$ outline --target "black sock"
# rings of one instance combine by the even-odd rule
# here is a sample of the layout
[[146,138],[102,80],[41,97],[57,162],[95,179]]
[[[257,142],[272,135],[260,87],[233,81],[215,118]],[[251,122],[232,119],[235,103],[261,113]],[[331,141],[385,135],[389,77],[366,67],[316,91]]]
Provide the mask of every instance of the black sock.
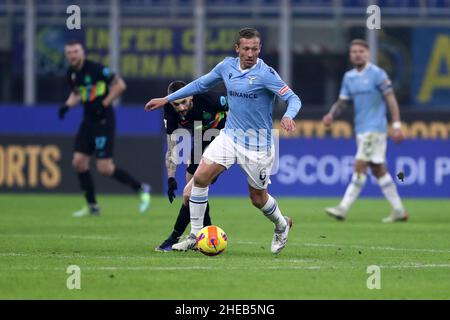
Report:
[[190,222],[190,213],[189,206],[190,205],[186,206],[183,204],[180,209],[176,222],[174,226],[174,229],[170,237],[173,241],[177,239],[182,235],[189,224]]
[[[177,239],[183,234],[190,222],[190,213],[189,206],[184,206],[184,203],[180,209],[173,231],[169,238],[170,239],[175,240]],[[209,213],[209,203],[207,203],[207,205],[204,218],[204,226],[209,226],[211,225],[211,221]]]
[[133,190],[138,191],[139,191],[141,187],[141,183],[139,182],[135,179],[128,173],[120,168],[116,167],[114,172],[112,176],[111,177],[125,185],[129,185]]
[[78,173],[78,177],[81,189],[85,192],[85,196],[86,200],[89,205],[95,204],[97,203],[95,195],[94,183],[91,176],[90,171],[86,171],[84,172],[80,172]]
[[211,220],[209,213],[209,203],[208,201],[204,217],[203,227],[212,225]]

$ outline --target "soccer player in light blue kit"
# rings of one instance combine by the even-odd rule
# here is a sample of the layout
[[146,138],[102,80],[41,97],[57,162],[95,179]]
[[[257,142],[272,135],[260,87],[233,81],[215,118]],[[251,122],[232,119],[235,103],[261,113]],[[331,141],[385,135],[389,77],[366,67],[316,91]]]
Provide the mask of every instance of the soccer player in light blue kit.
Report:
[[208,199],[209,186],[214,178],[237,162],[245,172],[247,177],[250,198],[254,206],[261,210],[266,217],[275,224],[275,229],[271,249],[272,253],[278,253],[285,247],[292,224],[292,218],[283,216],[274,198],[267,192],[267,188],[274,159],[274,148],[271,134],[272,126],[272,110],[277,95],[287,103],[288,107],[280,123],[281,127],[289,132],[295,130],[295,123],[293,119],[301,108],[301,102],[298,96],[286,85],[275,71],[258,58],[261,48],[260,34],[257,30],[250,28],[240,29],[234,50],[240,56],[236,58],[227,57],[209,73],[192,82],[178,91],[163,98],[153,99],[144,106],[147,111],[159,108],[169,102],[203,92],[223,81],[227,89],[229,109],[228,116],[225,127],[204,152],[198,168],[193,176],[193,185],[189,200],[191,216],[191,232],[187,239],[172,246],[173,250],[182,251],[194,249],[196,244],[196,236],[203,226],[203,219]]
[[369,166],[387,200],[389,201],[393,209],[390,216],[381,220],[386,223],[401,221],[407,221],[408,215],[399,196],[395,183],[386,168],[385,161],[387,137],[386,103],[390,111],[393,123],[393,140],[398,143],[404,139],[401,127],[399,107],[392,88],[391,81],[384,70],[369,62],[369,47],[366,41],[361,39],[356,39],[351,42],[350,49],[350,60],[355,68],[345,73],[342,84],[339,98],[323,119],[324,125],[330,126],[333,120],[347,105],[348,100],[353,100],[355,111],[355,129],[357,137],[357,150],[354,173],[341,202],[337,207],[326,208],[326,212],[331,216],[339,220],[344,220],[347,212],[352,204],[358,197],[367,179],[366,173]]

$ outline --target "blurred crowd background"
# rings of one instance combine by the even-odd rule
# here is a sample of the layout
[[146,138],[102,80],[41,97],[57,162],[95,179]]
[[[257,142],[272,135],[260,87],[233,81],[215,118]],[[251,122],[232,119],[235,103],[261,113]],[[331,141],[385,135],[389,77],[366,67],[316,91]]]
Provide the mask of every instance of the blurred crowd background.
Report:
[[[57,0],[27,1],[0,0],[0,25],[3,34],[0,40],[0,67],[2,74],[0,81],[0,102],[21,103],[25,101],[27,62],[24,58],[26,31],[31,30],[34,41],[32,51],[35,81],[31,82],[35,88],[29,103],[60,103],[66,96],[68,89],[64,78],[66,66],[62,48],[67,40],[75,38],[82,41],[90,58],[112,65],[129,83],[128,89],[122,100],[122,104],[141,104],[151,97],[160,95],[165,91],[167,83],[175,79],[191,80],[197,74],[209,70],[225,56],[234,55],[233,46],[237,30],[244,26],[259,28],[263,36],[262,58],[277,69],[310,108],[327,109],[336,98],[343,73],[349,68],[347,56],[349,41],[356,37],[366,38],[367,6],[372,2],[356,0],[221,0],[125,0],[115,1],[97,0],[67,1]],[[377,62],[386,69],[394,82],[398,98],[403,108],[412,108],[416,110],[449,109],[448,64],[450,28],[450,0],[381,0],[375,2],[381,9],[382,29],[377,32]],[[68,30],[66,26],[66,8],[74,3],[81,8],[81,30]],[[198,46],[196,36],[204,37],[204,46]],[[199,68],[197,55],[202,60]],[[437,56],[433,61],[431,53]]]

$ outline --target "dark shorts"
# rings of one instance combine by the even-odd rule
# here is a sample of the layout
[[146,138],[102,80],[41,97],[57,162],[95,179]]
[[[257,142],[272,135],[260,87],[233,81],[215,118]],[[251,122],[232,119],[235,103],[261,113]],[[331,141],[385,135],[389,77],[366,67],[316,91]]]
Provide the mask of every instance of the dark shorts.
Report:
[[[187,167],[187,172],[192,175],[194,175],[194,174],[197,169],[199,165],[198,163],[194,163],[194,148],[191,148],[191,154],[190,163]],[[209,142],[203,142],[202,148],[203,152],[204,152],[211,142],[212,141],[207,141]],[[213,184],[217,181],[218,175],[212,182],[211,184]]]
[[113,157],[114,146],[115,128],[113,125],[108,124],[104,125],[99,123],[82,122],[77,133],[75,141],[75,152],[79,152],[91,156],[95,153],[96,159],[105,159]]
[[[199,163],[194,163],[196,162],[194,158],[194,147],[191,148],[190,160],[189,164],[187,167],[187,172],[193,176],[198,167]],[[204,152],[211,142],[209,141],[204,141],[206,142],[202,142],[202,152]],[[199,160],[201,159],[197,159]],[[198,162],[200,161],[196,161]]]

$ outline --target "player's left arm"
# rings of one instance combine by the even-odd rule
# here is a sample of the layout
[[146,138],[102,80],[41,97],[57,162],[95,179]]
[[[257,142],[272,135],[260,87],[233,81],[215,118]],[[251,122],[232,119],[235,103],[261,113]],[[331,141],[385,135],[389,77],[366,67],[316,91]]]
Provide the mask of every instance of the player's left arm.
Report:
[[126,84],[124,80],[120,76],[116,75],[114,75],[114,76],[109,84],[109,91],[107,96],[103,99],[102,104],[104,108],[111,106],[112,102],[122,94],[126,89]]
[[392,87],[392,83],[386,73],[382,70],[377,84],[379,89],[383,95],[391,115],[392,121],[393,132],[392,137],[395,142],[398,143],[404,140],[404,135],[401,126],[400,111],[398,103],[394,92]]
[[400,112],[397,100],[395,95],[393,91],[384,94],[385,100],[391,115],[392,121],[393,132],[393,136],[392,137],[394,141],[398,143],[404,140],[404,134],[401,127]]
[[282,128],[288,132],[294,131],[296,126],[295,121],[293,120],[298,113],[301,108],[302,104],[300,99],[289,87],[281,78],[276,71],[271,68],[269,68],[264,78],[265,87],[283,100],[287,103],[287,109],[281,120],[280,125]]

